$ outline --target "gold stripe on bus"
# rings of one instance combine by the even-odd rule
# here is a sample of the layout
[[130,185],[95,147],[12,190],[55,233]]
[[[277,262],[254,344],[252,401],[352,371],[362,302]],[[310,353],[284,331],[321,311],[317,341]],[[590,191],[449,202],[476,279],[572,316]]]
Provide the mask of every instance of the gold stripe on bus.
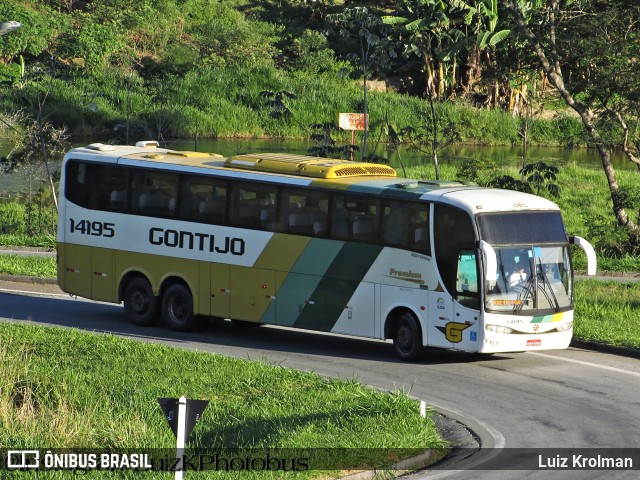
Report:
[[254,264],[254,268],[261,268],[279,271],[289,272],[310,241],[310,237],[282,234],[274,234]]

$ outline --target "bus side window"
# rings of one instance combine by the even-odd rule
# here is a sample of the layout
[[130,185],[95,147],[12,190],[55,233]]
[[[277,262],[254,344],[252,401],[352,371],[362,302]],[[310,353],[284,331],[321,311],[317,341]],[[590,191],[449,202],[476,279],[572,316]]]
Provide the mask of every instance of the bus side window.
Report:
[[174,217],[177,204],[178,178],[175,174],[162,172],[148,171],[141,171],[141,181],[136,183],[138,187],[138,209],[139,213],[146,215],[162,217]]
[[179,200],[179,218],[191,220],[204,223],[224,223],[226,216],[226,184],[222,181],[215,180],[202,177],[185,177],[181,182]]
[[445,288],[452,296],[456,295],[457,262],[459,251],[466,249],[473,249],[475,242],[475,230],[470,216],[461,210],[447,205],[436,204],[434,211],[434,240],[436,263]]
[[296,233],[308,235],[325,235],[327,230],[328,206],[328,194],[323,192],[298,190],[293,189],[291,190],[283,190],[280,217],[284,222],[284,230],[292,233]]
[[410,230],[413,234],[413,242],[412,248],[427,255],[431,255],[431,247],[429,221],[429,204],[425,203],[417,203],[410,206]]
[[232,187],[231,192],[229,220],[233,224],[239,226],[244,226],[252,228],[270,228],[274,225],[267,225],[264,213],[265,209],[276,209],[277,191],[276,187],[262,185],[244,184],[237,184]]
[[127,179],[128,169],[123,169],[108,164],[97,167],[97,175],[99,179],[97,190],[97,208],[101,210],[114,211],[125,211],[127,207],[128,194],[127,193]]
[[382,214],[382,233],[384,242],[390,245],[404,247],[407,245],[408,230],[408,206],[407,202],[390,201],[383,203]]
[[343,240],[352,239],[356,241],[369,242],[373,242],[378,240],[378,233],[380,210],[380,200],[373,198],[368,198],[365,196],[344,196],[339,194],[334,196],[332,203],[331,225],[330,234],[332,238]]
[[385,244],[418,251],[425,254],[430,255],[429,215],[429,204],[425,203],[412,203],[404,201],[397,201],[389,200],[383,204],[382,213],[382,236]]
[[351,232],[351,222],[345,204],[345,200],[343,195],[335,195],[332,200],[331,219],[330,233],[331,237],[342,240],[350,238]]
[[97,165],[72,160],[66,163],[66,175],[65,196],[72,202],[77,205],[87,208],[95,209],[95,180],[98,176],[94,174]]

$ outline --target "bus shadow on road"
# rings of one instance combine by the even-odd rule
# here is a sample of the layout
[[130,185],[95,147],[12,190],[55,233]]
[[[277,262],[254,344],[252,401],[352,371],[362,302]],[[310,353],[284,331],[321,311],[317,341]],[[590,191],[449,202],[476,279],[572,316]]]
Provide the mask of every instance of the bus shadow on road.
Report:
[[[219,319],[207,319],[201,329],[191,332],[176,332],[162,326],[161,321],[156,325],[145,327],[134,325],[127,321],[122,306],[82,300],[5,294],[0,294],[0,317],[18,322],[23,321],[41,325],[68,327],[94,332],[111,334],[146,341],[166,344],[178,347],[245,358],[270,360],[271,354],[300,355],[391,363],[404,363],[396,357],[391,341],[369,340],[340,335],[273,326],[261,326],[253,328],[240,328],[227,321]],[[415,363],[428,365],[488,361],[493,362],[510,359],[509,355],[492,356],[434,349],[427,349],[422,359]]]

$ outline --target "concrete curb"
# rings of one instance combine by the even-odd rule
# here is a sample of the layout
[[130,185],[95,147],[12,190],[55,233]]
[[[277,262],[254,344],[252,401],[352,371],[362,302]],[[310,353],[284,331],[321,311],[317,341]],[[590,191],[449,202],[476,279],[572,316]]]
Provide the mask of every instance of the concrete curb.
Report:
[[0,275],[0,281],[35,284],[52,285],[57,285],[57,279],[53,278],[39,277],[26,276],[16,275]]
[[440,460],[438,451],[428,449],[423,454],[403,460],[391,466],[387,469],[362,471],[338,477],[341,480],[363,480],[386,479],[395,478],[406,474],[432,465]]
[[640,349],[633,349],[635,348],[617,346],[588,341],[577,340],[573,339],[571,342],[570,346],[586,350],[597,351],[603,353],[608,353],[616,355],[640,359]]

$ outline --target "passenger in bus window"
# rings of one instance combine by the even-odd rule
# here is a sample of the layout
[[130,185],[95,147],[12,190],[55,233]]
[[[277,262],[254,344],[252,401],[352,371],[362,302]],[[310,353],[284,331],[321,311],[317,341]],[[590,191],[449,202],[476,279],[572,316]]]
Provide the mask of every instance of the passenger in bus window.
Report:
[[332,216],[331,229],[331,236],[340,239],[345,239],[350,237],[350,222],[348,214],[342,199],[335,199],[335,208]]
[[510,286],[512,287],[525,282],[527,278],[527,273],[525,273],[525,266],[520,262],[514,266],[514,272],[510,276]]

